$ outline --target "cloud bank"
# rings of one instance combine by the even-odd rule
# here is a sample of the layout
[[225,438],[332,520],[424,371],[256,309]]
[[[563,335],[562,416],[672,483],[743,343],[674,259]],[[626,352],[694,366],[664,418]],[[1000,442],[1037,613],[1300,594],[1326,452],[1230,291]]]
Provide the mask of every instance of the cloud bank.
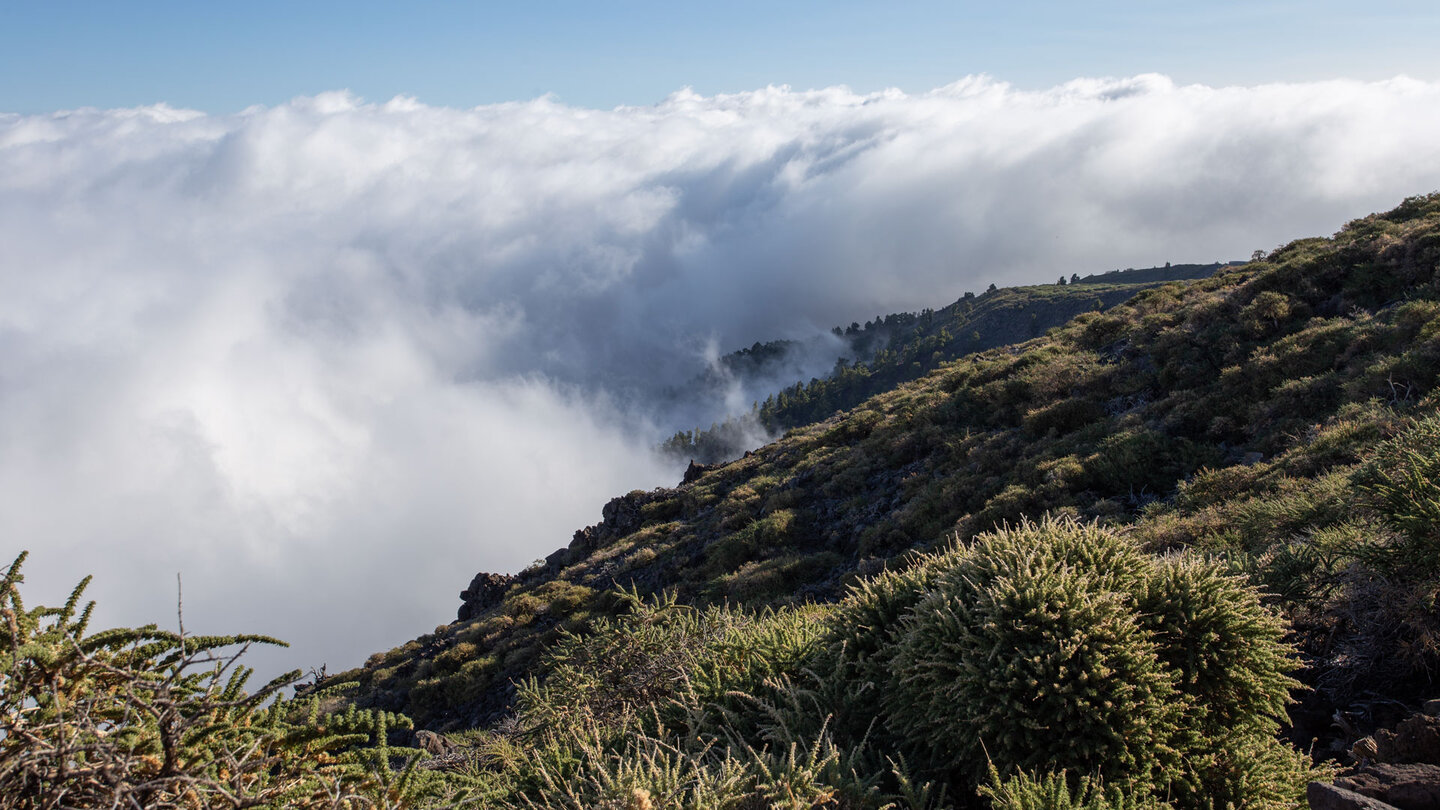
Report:
[[206,632],[270,632],[297,644],[276,662],[343,667],[448,620],[475,570],[514,570],[562,545],[616,493],[673,483],[678,475],[649,454],[654,440],[719,413],[656,411],[646,397],[699,372],[706,354],[778,337],[800,338],[881,313],[947,304],[965,290],[1157,263],[1241,258],[1440,186],[1440,85],[1405,79],[1224,88],[1181,86],[1155,75],[1118,80],[1078,80],[1044,92],[1022,92],[980,76],[919,95],[777,88],[711,98],[680,91],[656,106],[589,111],[544,99],[464,110],[429,107],[403,97],[377,105],[337,92],[222,117],[159,107],[0,116],[0,539],[0,553],[31,548],[32,599],[59,600],[88,571],[107,620],[162,621],[174,612],[174,572],[184,572],[187,626]]

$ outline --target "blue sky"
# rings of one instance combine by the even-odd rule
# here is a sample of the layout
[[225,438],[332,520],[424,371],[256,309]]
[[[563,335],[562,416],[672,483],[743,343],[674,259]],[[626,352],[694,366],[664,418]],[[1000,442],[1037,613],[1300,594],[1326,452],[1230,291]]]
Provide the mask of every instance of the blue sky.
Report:
[[1422,79],[1440,79],[1440,11],[1433,2],[1167,2],[873,3],[844,1],[773,3],[579,2],[260,2],[8,2],[0,6],[0,112],[32,113],[88,106],[107,108],[157,103],[223,113],[341,88],[375,101],[408,94],[429,105],[467,107],[552,93],[569,105],[597,108],[652,104],[685,85],[706,96],[782,84],[802,89],[845,84],[862,93],[890,87],[918,93],[981,72],[1024,88],[1046,88],[1074,78],[1162,72],[1181,84],[1240,85],[1346,77],[1371,81],[1403,74]]

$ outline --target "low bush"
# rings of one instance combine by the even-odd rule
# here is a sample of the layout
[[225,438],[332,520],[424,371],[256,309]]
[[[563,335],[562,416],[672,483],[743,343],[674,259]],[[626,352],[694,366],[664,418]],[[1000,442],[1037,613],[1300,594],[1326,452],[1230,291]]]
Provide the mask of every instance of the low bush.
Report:
[[1042,776],[1023,771],[1004,778],[991,766],[988,783],[980,788],[980,794],[990,801],[994,810],[1168,810],[1170,806],[1150,796],[1142,796],[1127,792],[1113,785],[1107,786],[1100,780],[1085,776],[1073,778],[1065,771],[1047,773]]
[[889,731],[910,743],[938,769],[982,776],[988,754],[1003,771],[1061,766],[1114,778],[1154,773],[1174,765],[1177,755],[1168,745],[1178,719],[1172,675],[1163,667],[1158,648],[1141,626],[1132,594],[1139,587],[1146,561],[1132,545],[1107,531],[1080,524],[1029,524],[983,536],[934,585],[901,622],[890,686],[882,695]]
[[[1052,774],[1062,772],[1102,780],[1107,791],[1067,782],[1072,807],[1107,806],[1114,789],[1134,798],[1162,797],[1180,807],[1210,807],[1215,796],[1245,807],[1273,794],[1297,801],[1310,775],[1306,758],[1274,739],[1295,681],[1287,675],[1296,662],[1283,640],[1283,624],[1253,589],[1216,564],[1194,557],[1148,555],[1114,530],[1064,519],[1048,519],[978,536],[970,546],[858,586],[836,612],[831,649],[836,677],[856,680],[844,709],[850,731],[872,722],[883,726],[885,744],[897,747],[925,772],[974,789],[994,770],[988,794],[1002,806],[1029,807],[1030,798],[1061,789]],[[1255,755],[1237,759],[1235,751],[1252,749]]]
[[1403,540],[1390,548],[1384,556],[1373,561],[1388,573],[1420,578],[1431,576],[1440,571],[1440,416],[1432,415],[1414,419],[1395,437],[1378,445],[1373,458],[1356,473],[1354,480],[1360,489],[1369,495],[1373,506],[1384,521],[1400,532]]
[[768,677],[799,670],[799,664],[809,656],[820,634],[820,623],[803,609],[754,613],[723,607],[700,609],[676,603],[674,596],[646,601],[628,593],[630,611],[614,619],[599,619],[585,635],[566,634],[546,652],[538,668],[547,674],[543,680],[533,679],[520,688],[517,702],[522,726],[538,730],[572,728],[587,724],[618,734],[636,716],[653,731],[655,722],[681,717],[687,708],[702,702],[723,710],[732,693],[747,694],[758,691]]
[[251,694],[243,690],[251,671],[236,662],[250,644],[283,644],[265,636],[195,636],[149,626],[88,632],[94,603],[79,607],[89,577],[82,581],[63,606],[26,608],[20,595],[22,553],[0,580],[0,808],[230,808],[256,806],[310,808],[395,807],[453,791],[414,769],[392,772],[391,759],[408,751],[388,748],[388,730],[409,721],[387,712],[351,709],[334,715],[320,712],[320,698],[286,699],[281,690],[298,680],[299,671],[280,676]]

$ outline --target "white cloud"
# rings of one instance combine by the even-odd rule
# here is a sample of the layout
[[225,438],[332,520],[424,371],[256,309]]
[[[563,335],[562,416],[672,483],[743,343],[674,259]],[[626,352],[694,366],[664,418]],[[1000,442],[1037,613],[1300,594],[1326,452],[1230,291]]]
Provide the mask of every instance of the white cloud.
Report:
[[0,117],[0,522],[1,552],[32,547],[31,579],[53,596],[88,570],[99,574],[97,593],[116,621],[161,620],[171,610],[173,572],[184,570],[192,629],[267,631],[297,641],[296,663],[343,666],[448,619],[475,569],[511,570],[560,546],[614,494],[674,481],[645,449],[659,435],[714,415],[650,413],[642,394],[693,374],[707,347],[806,334],[891,311],[940,305],[989,283],[1049,281],[1061,273],[1242,257],[1440,186],[1440,85],[1412,80],[1209,88],[1146,77],[1075,81],[1045,92],[1022,92],[980,76],[920,95],[775,88],[708,98],[683,90],[658,105],[596,112],[543,99],[464,110],[433,108],[402,98],[374,105],[340,92],[220,117],[162,107]]

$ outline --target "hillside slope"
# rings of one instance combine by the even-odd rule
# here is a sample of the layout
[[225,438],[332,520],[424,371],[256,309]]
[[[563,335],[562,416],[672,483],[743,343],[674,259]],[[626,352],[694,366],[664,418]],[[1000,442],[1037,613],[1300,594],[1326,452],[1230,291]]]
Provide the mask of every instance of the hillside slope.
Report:
[[[1152,289],[1107,312],[1088,312],[1042,338],[964,358],[829,420],[791,431],[783,439],[674,489],[630,493],[605,506],[605,522],[576,533],[568,548],[472,602],[472,615],[340,677],[365,685],[363,700],[407,711],[426,724],[475,725],[504,712],[509,686],[560,628],[578,628],[605,606],[604,592],[619,585],[649,593],[671,588],[685,601],[790,604],[837,598],[857,576],[877,572],[905,553],[1045,513],[1067,514],[1147,531],[1198,508],[1197,493],[1214,480],[1242,480],[1240,493],[1281,490],[1293,480],[1316,481],[1358,461],[1422,399],[1428,408],[1440,353],[1435,316],[1436,198],[1411,200],[1393,212],[1357,220],[1331,239],[1300,239],[1259,262],[1201,281]],[[1163,545],[1226,545],[1210,529],[1164,533]],[[1250,537],[1244,555],[1270,553]]]
[[[670,751],[707,779],[732,766],[771,786],[764,746],[789,740],[825,762],[851,761],[856,782],[819,767],[801,780],[807,789],[895,797],[926,780],[963,804],[987,781],[957,729],[975,728],[991,753],[1010,750],[988,788],[999,805],[1007,791],[1041,790],[1052,768],[1076,768],[1190,805],[1233,789],[1237,804],[1290,806],[1311,773],[1306,757],[1275,742],[1291,659],[1275,647],[1283,618],[1308,692],[1289,718],[1292,738],[1338,756],[1353,739],[1328,739],[1333,711],[1374,727],[1390,707],[1416,706],[1440,664],[1440,395],[1440,194],[1352,222],[1331,239],[1300,239],[1251,264],[1200,281],[1159,286],[1105,312],[1090,312],[1025,343],[968,356],[722,466],[699,470],[678,488],[629,493],[605,505],[603,522],[578,532],[568,546],[516,577],[479,575],[463,595],[462,619],[330,680],[359,705],[402,711],[436,729],[494,728],[475,738],[485,758],[544,739],[526,756],[596,757],[628,767]],[[1116,725],[1075,726],[1083,757],[1026,759],[1034,744],[996,742],[1058,721],[1060,715],[1023,720],[1024,678],[1009,710],[915,690],[927,678],[954,684],[975,631],[1023,629],[1028,621],[974,618],[1031,598],[1051,623],[1072,599],[1083,621],[1059,638],[1090,638],[1127,692],[1094,698],[1107,706],[1132,706],[1147,725],[1112,740]],[[990,591],[974,571],[1049,570],[1020,590]],[[547,796],[526,766],[497,765],[507,791]],[[1071,712],[1065,679],[1088,670],[1062,665],[1055,712]],[[601,796],[617,776],[598,764],[588,778]],[[885,771],[885,751],[902,752],[915,769]],[[960,710],[953,724],[927,727],[929,712]],[[555,738],[558,728],[592,728],[597,737]],[[970,617],[937,627],[925,617],[950,613]],[[1256,592],[1225,574],[1242,574],[1266,594],[1262,610]],[[732,760],[731,743],[761,759]],[[1248,708],[1223,703],[1251,689]],[[959,647],[928,639],[960,632]],[[961,659],[934,660],[932,651],[952,649]],[[1202,713],[1182,723],[1173,711]]]
[[[1085,312],[1112,307],[1145,289],[1170,281],[1206,278],[1227,265],[1213,264],[1122,270],[1082,278],[1075,274],[1068,283],[992,289],[977,295],[970,292],[943,308],[888,315],[833,330],[835,339],[844,346],[843,355],[827,374],[781,386],[756,404],[752,413],[735,415],[707,429],[679,432],[662,445],[662,450],[679,459],[710,465],[739,456],[756,435],[773,434],[823,419],[965,355],[1028,340]],[[730,386],[752,391],[757,381],[783,378],[785,370],[795,371],[789,358],[806,353],[808,348],[792,341],[778,341],[754,345],[721,357],[709,372],[691,383],[683,395],[724,399]]]

